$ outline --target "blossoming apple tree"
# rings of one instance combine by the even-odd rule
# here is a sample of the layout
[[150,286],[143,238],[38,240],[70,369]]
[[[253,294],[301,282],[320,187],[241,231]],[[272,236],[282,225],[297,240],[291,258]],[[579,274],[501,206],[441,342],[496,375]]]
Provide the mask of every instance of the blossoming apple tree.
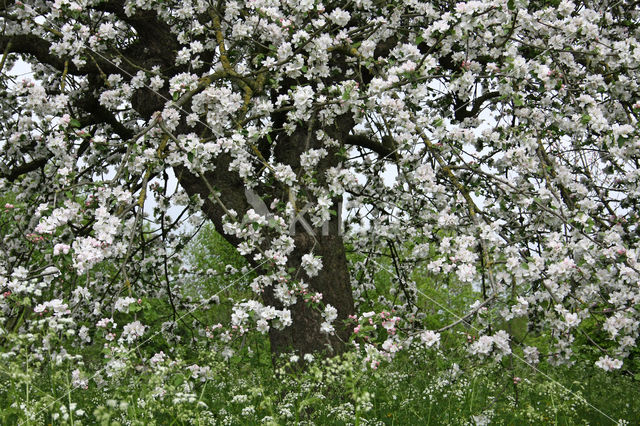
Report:
[[[248,283],[255,297],[236,304],[229,324],[219,329],[223,344],[252,330],[269,334],[273,352],[343,351],[356,324],[345,325],[374,292],[375,274],[386,268],[394,274],[390,293],[374,301],[397,311],[383,321],[391,331],[381,350],[391,353],[421,334],[424,345],[437,343],[439,334],[464,322],[481,329],[483,334],[468,347],[473,354],[498,357],[511,353],[512,337],[491,325],[523,316],[555,342],[546,352],[530,346],[523,349],[528,360],[570,361],[577,336],[600,351],[598,365],[605,369],[620,368],[635,346],[638,335],[639,209],[640,18],[635,2],[532,0],[445,1],[189,0],[0,1],[1,143],[0,338],[47,324],[81,345],[97,337],[97,329],[109,330],[105,338],[126,346],[140,340],[151,327],[135,319],[117,327],[111,317],[118,312],[133,312],[141,297],[163,296],[174,306],[181,303],[185,219],[193,232],[203,217],[237,248],[259,274]],[[453,322],[420,334],[420,295],[414,277],[421,275],[447,276],[464,285],[478,285],[477,300]],[[16,61],[27,62],[32,73],[15,76]],[[345,247],[359,255],[348,262]]]

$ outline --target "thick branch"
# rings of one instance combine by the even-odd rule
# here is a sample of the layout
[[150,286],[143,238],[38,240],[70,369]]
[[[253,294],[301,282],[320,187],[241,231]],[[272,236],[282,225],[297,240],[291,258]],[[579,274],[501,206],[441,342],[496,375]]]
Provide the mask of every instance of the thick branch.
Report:
[[[231,160],[226,155],[218,160],[217,166],[213,171],[207,172],[201,176],[193,173],[183,166],[174,166],[174,172],[180,184],[186,191],[189,196],[198,195],[204,202],[202,209],[205,214],[213,223],[217,231],[227,239],[231,244],[236,245],[241,242],[237,237],[228,235],[224,232],[222,219],[226,212],[227,207],[234,210],[242,217],[249,207],[244,192],[244,184],[237,174],[229,172],[228,166]],[[224,207],[212,200],[212,196],[209,186],[213,186],[216,190],[220,192],[220,198],[224,199],[225,207]]]
[[[12,36],[0,36],[0,50],[4,50],[8,46],[11,53],[29,54],[33,56],[42,63],[50,65],[60,70],[64,68],[64,60],[50,53],[50,49],[51,43],[34,35],[27,34]],[[78,69],[73,64],[69,64],[69,71],[78,73]]]
[[[4,51],[8,46],[11,53],[23,54],[30,55],[36,58],[40,63],[49,65],[60,71],[65,70],[65,59],[58,57],[50,52],[51,43],[37,36],[30,34],[20,34],[22,35],[5,36],[0,34],[0,51]],[[88,61],[85,65],[78,67],[70,61],[67,64],[67,73],[74,75],[82,75],[99,73],[100,69],[92,61]],[[97,57],[96,60],[99,64],[100,68],[106,73],[120,73],[120,70],[112,64]]]
[[134,132],[130,129],[126,128],[123,124],[118,121],[114,114],[100,104],[96,98],[92,96],[88,96],[75,102],[75,106],[79,108],[80,111],[88,112],[90,114],[80,120],[82,127],[94,124],[104,123],[110,125],[115,133],[123,140],[129,140],[134,136]]
[[498,97],[500,94],[496,90],[491,92],[487,92],[482,95],[475,98],[472,104],[472,108],[469,110],[466,109],[466,103],[462,103],[456,102],[455,107],[455,113],[454,113],[456,121],[462,121],[467,118],[472,117],[476,117],[485,102],[491,99]]
[[46,164],[50,157],[43,157],[32,161],[28,163],[25,163],[13,169],[8,173],[4,173],[0,174],[1,177],[6,179],[11,182],[15,181],[19,177],[24,174],[34,171],[42,167]]
[[382,157],[391,159],[395,158],[394,154],[393,143],[382,143],[375,141],[364,135],[359,134],[357,135],[350,135],[345,138],[344,143],[348,145],[358,146],[364,148],[368,149],[376,153]]
[[98,4],[92,7],[93,9],[105,12],[112,13],[135,29],[138,35],[139,42],[131,46],[127,53],[132,54],[131,58],[135,58],[136,62],[141,64],[144,68],[151,68],[152,65],[162,65],[165,67],[173,67],[175,64],[175,52],[179,49],[179,44],[172,33],[168,24],[159,19],[155,11],[149,10],[137,10],[134,14],[129,16],[125,12],[125,0],[110,0]]

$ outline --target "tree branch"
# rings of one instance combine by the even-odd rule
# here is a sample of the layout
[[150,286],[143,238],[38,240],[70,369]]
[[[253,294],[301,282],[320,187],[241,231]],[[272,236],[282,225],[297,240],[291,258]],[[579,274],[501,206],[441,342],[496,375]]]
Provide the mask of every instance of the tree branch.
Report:
[[136,30],[139,42],[131,46],[129,53],[133,54],[137,61],[142,63],[145,68],[150,68],[150,65],[162,65],[165,67],[174,67],[175,54],[179,47],[179,44],[172,32],[168,24],[160,19],[154,10],[137,10],[134,14],[129,16],[125,12],[125,0],[112,0],[105,1],[91,7],[92,9],[113,14],[119,19],[128,24]]
[[393,143],[383,143],[373,140],[366,136],[361,134],[355,135],[350,135],[345,138],[344,143],[348,145],[358,146],[364,148],[368,149],[376,153],[382,157],[391,159],[395,159]]
[[458,100],[455,104],[455,110],[454,115],[456,120],[460,122],[467,118],[471,117],[475,117],[479,112],[484,102],[496,97],[500,95],[496,90],[491,92],[487,92],[475,98],[472,104],[472,108],[469,110],[465,109],[466,103],[459,103]]
[[[65,59],[52,54],[50,50],[51,46],[50,42],[32,34],[20,34],[22,35],[5,36],[0,34],[0,51],[7,49],[11,53],[31,55],[44,64],[49,65],[60,71],[65,70]],[[68,73],[74,75],[82,75],[99,73],[100,71],[96,65],[88,61],[85,65],[78,67],[71,60],[68,64]],[[100,68],[106,73],[121,73],[121,71],[112,64],[98,57],[96,59],[99,63]]]
[[0,177],[5,178],[10,182],[14,182],[18,177],[22,175],[38,169],[42,167],[46,164],[50,157],[42,157],[32,161],[28,163],[25,163],[13,169],[8,173],[4,173],[0,174]]
[[110,125],[115,133],[124,141],[131,139],[134,135],[134,132],[130,129],[126,128],[123,124],[118,121],[114,114],[100,104],[94,96],[87,96],[75,102],[74,104],[80,111],[84,111],[90,114],[80,119],[81,126],[83,127],[94,124],[104,123]]

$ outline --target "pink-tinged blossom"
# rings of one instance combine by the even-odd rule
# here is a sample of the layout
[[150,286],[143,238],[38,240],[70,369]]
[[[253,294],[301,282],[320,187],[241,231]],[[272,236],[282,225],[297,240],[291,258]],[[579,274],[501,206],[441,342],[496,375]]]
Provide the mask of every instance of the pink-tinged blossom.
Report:
[[397,341],[392,338],[388,338],[382,345],[382,349],[386,351],[390,354],[394,354],[399,351],[401,347],[398,343]]
[[579,325],[581,321],[577,313],[566,313],[564,317],[566,323],[568,327],[575,327]]
[[162,363],[165,360],[166,356],[163,351],[161,351],[159,352],[154,354],[149,360],[150,363],[154,365]]
[[83,238],[79,238],[74,241],[72,246],[74,253],[74,265],[79,275],[82,274],[99,262],[103,260],[107,255],[106,250],[102,242],[92,237],[85,237]]
[[606,355],[599,358],[595,363],[596,366],[606,371],[610,371],[622,368],[623,363],[620,359],[613,359]]
[[525,346],[523,349],[523,353],[526,361],[530,364],[535,365],[539,362],[539,352],[537,348],[529,346]]
[[108,329],[106,328],[115,328],[117,325],[113,320],[112,318],[101,318],[96,324],[97,327]]
[[121,339],[131,343],[136,340],[144,334],[146,327],[139,321],[135,321],[128,324],[123,327],[123,331]]
[[136,299],[132,297],[126,297],[122,298],[122,297],[117,299],[114,305],[115,309],[121,312],[126,313],[129,311],[129,306],[132,304],[136,303]]
[[190,371],[193,378],[201,382],[204,382],[212,376],[211,370],[211,366],[201,366],[194,364],[185,368]]
[[306,254],[302,256],[302,266],[309,277],[315,277],[322,268],[322,260],[318,257],[314,256],[311,254]]
[[67,244],[59,243],[54,246],[53,250],[53,254],[56,255],[64,254],[68,254],[71,247]]
[[440,340],[440,333],[435,332],[431,330],[426,330],[420,334],[420,338],[422,342],[426,347],[439,346]]
[[88,388],[88,380],[82,373],[79,369],[76,369],[72,371],[71,379],[71,383],[74,389],[79,389],[77,388],[86,389]]
[[320,327],[320,331],[323,333],[329,334],[332,335],[335,333],[335,329],[333,325],[330,323],[326,321],[325,321],[321,323]]
[[35,306],[34,308],[34,312],[39,313],[44,313],[45,311],[49,311],[53,312],[55,316],[61,316],[70,313],[68,306],[69,305],[65,303],[60,299],[54,299]]

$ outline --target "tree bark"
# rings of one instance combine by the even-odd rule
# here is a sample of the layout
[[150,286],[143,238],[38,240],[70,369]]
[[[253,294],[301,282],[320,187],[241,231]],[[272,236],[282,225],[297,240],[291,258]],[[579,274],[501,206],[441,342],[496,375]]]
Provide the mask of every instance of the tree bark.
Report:
[[[305,232],[295,233],[294,239],[297,246],[289,258],[288,266],[301,269],[301,257],[312,250],[314,254],[322,257],[323,268],[318,275],[310,279],[305,276],[305,280],[309,285],[310,290],[322,293],[324,304],[330,304],[338,310],[338,317],[334,323],[336,331],[332,336],[319,330],[323,319],[320,313],[306,305],[304,301],[298,300],[294,306],[290,307],[292,314],[293,324],[289,327],[282,330],[270,329],[271,350],[274,357],[284,352],[293,351],[299,355],[316,352],[324,352],[329,355],[335,355],[344,351],[349,337],[349,329],[345,326],[345,322],[354,312],[354,303],[352,295],[346,257],[342,237],[338,235],[319,235],[313,236]],[[263,296],[265,303],[281,308],[281,304],[274,296],[271,287],[265,291]]]

